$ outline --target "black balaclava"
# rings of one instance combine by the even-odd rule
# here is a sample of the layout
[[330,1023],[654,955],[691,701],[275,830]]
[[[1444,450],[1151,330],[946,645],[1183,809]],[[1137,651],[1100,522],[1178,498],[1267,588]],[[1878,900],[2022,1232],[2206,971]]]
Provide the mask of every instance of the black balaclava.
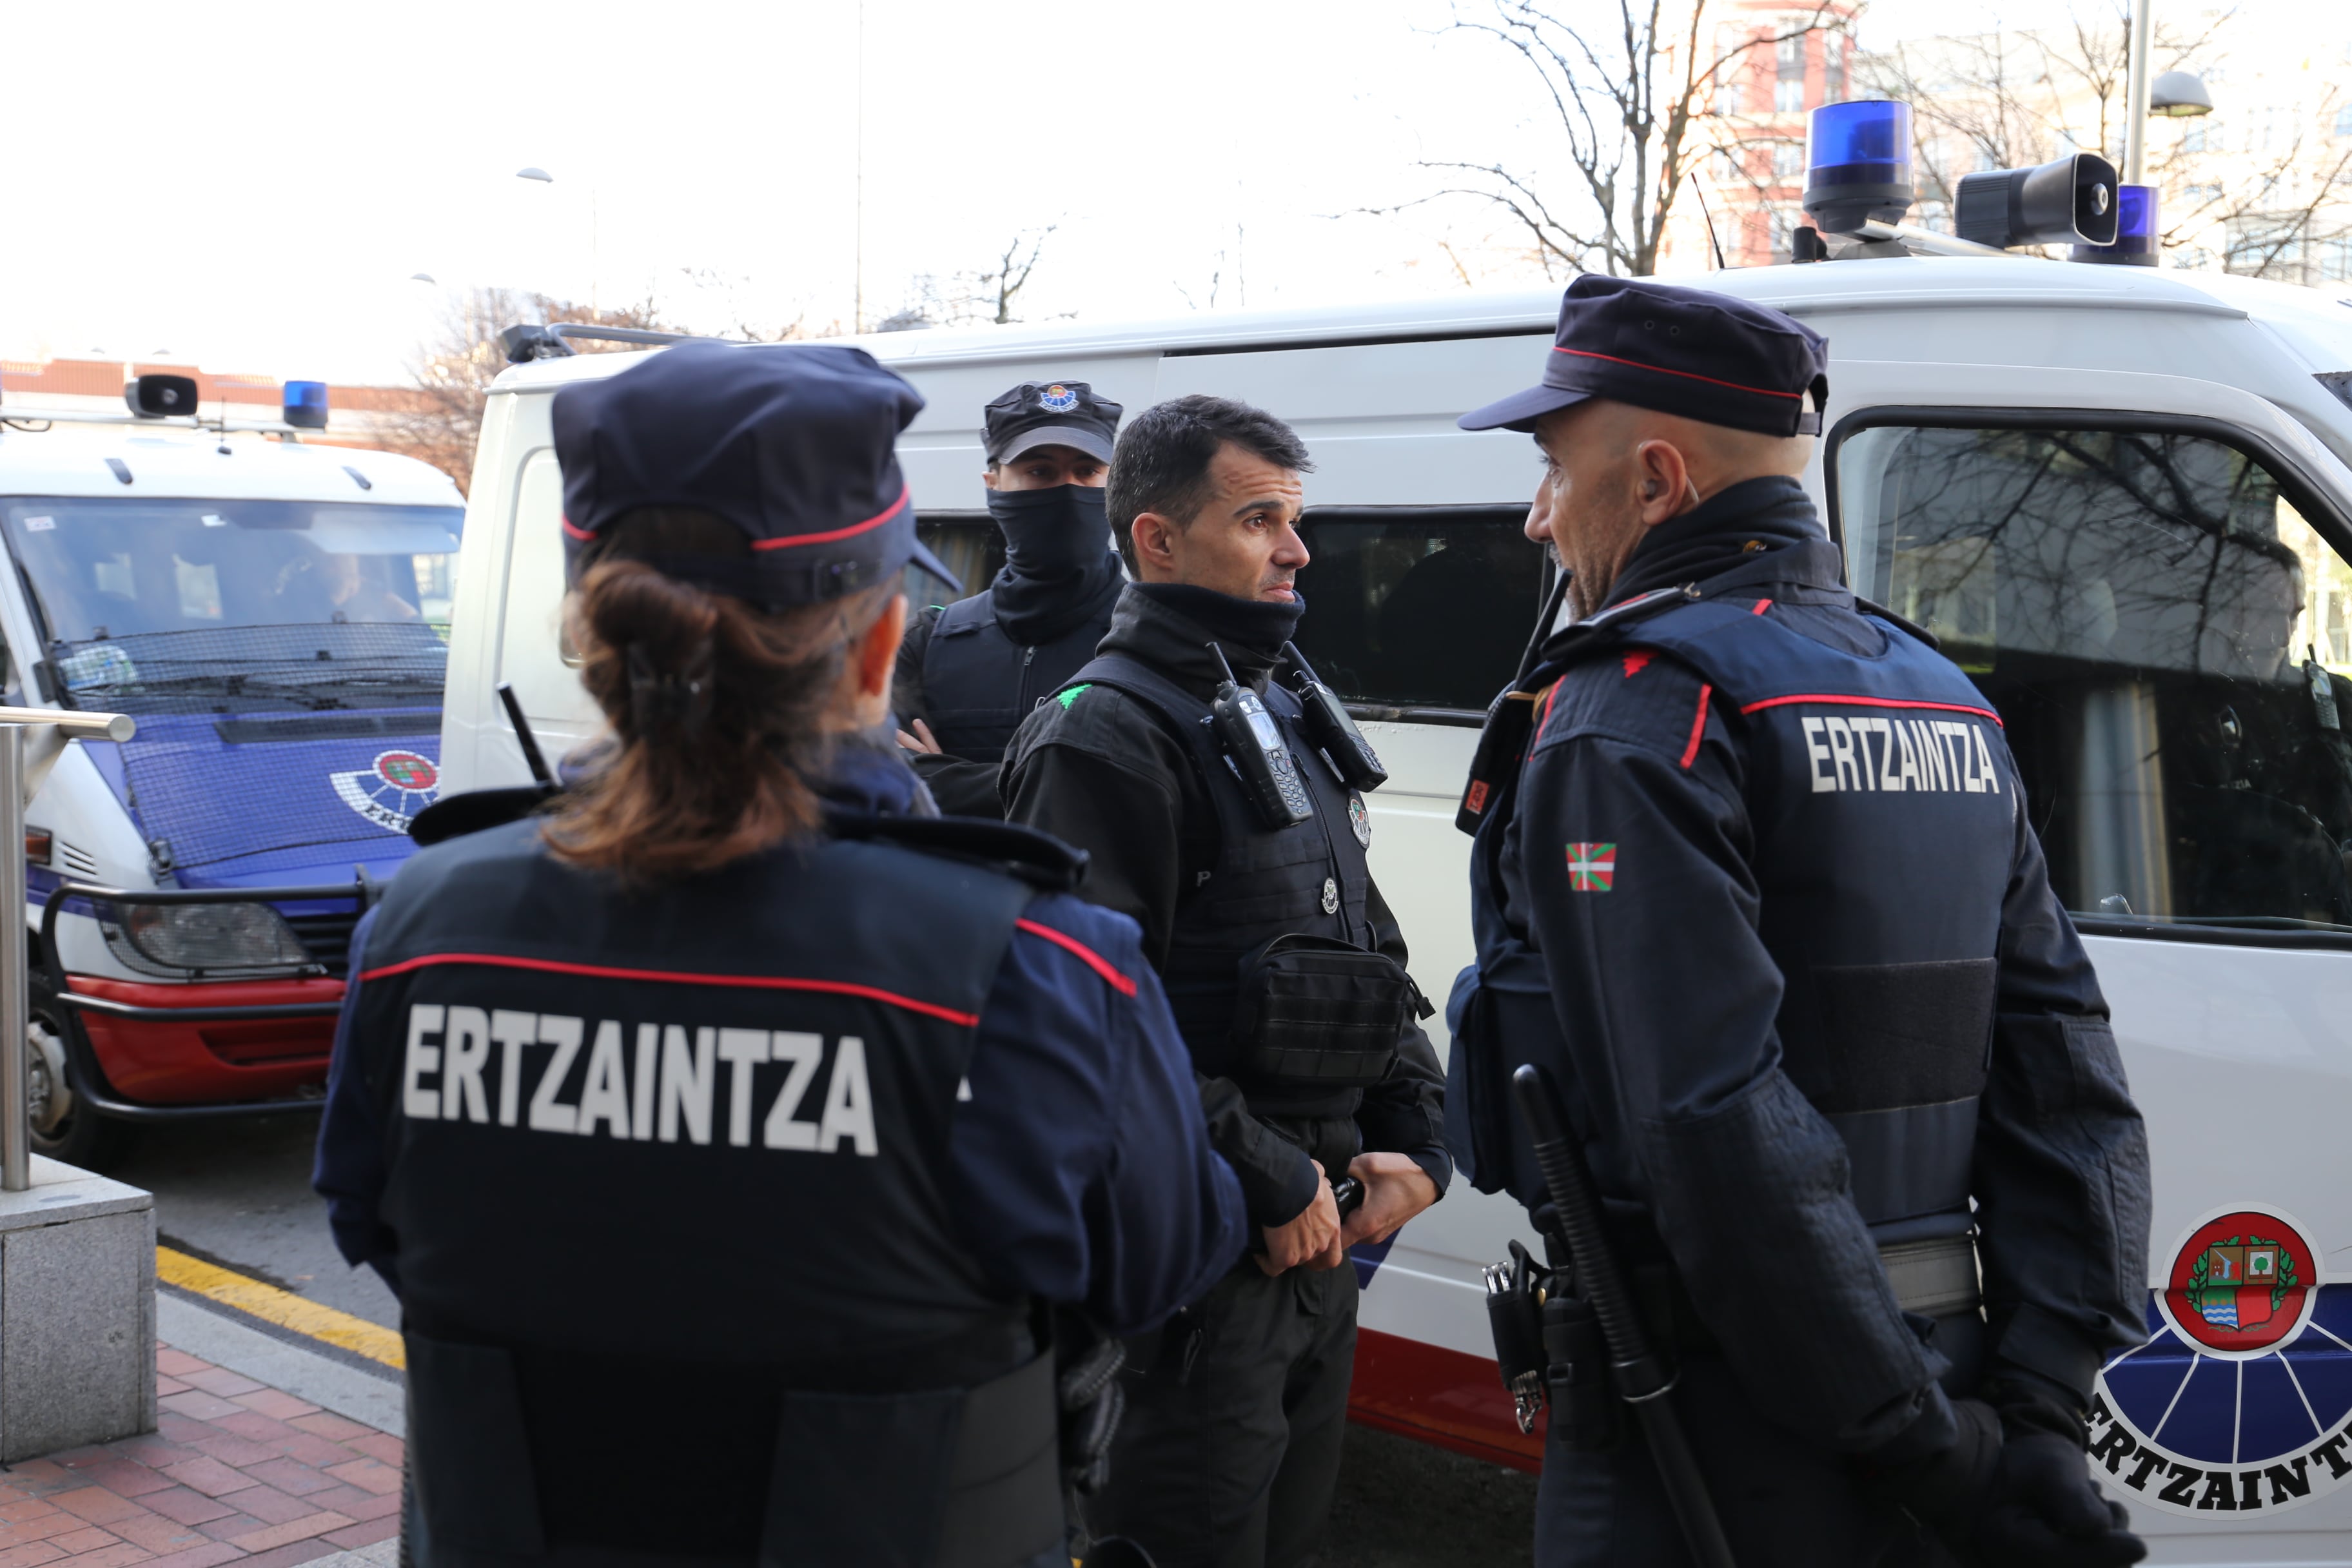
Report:
[[1007,542],[1008,562],[991,584],[995,617],[1006,635],[1025,647],[1052,642],[1093,617],[1106,616],[1122,582],[1118,555],[1110,548],[1105,489],[1098,487],[1066,485],[1041,489],[988,491],[986,504]]

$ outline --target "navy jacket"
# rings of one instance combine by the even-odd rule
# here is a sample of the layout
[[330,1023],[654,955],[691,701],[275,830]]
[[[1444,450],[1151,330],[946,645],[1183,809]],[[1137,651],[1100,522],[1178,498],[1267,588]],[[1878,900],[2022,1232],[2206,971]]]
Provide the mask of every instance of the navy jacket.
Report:
[[[1084,1308],[1107,1332],[1137,1332],[1202,1293],[1241,1256],[1246,1241],[1241,1190],[1231,1169],[1211,1150],[1187,1056],[1131,921],[1065,894],[1034,901],[1006,953],[981,1015],[968,1074],[970,1098],[958,1103],[950,1131],[953,1217],[962,1243],[1004,1291]],[[351,1022],[366,981],[366,920],[352,939],[350,989],[337,1035],[314,1175],[341,1250],[352,1263],[370,1262],[398,1289],[400,1239],[382,1219],[385,1132],[357,1067]],[[826,797],[852,807],[896,813],[910,808],[919,785],[897,757],[847,746]]]
[[[1665,587],[1673,608],[1546,650],[1558,673],[1527,756],[1491,877],[1475,887],[1485,992],[1548,993],[1556,1061],[1612,1210],[1653,1225],[1703,1321],[1759,1403],[1798,1431],[1845,1450],[1937,1447],[1951,1430],[1936,1358],[1899,1314],[1876,1261],[1876,1243],[1975,1213],[1994,1372],[2024,1371],[2084,1397],[2101,1360],[2139,1338],[2148,1197],[2146,1146],[2090,963],[2053,893],[1996,717],[1961,674],[1890,621],[1863,614],[1839,581],[1839,558],[1791,479],[1744,484],[1654,531],[1613,591],[1612,605]],[[1952,1087],[1904,1100],[1916,1126],[1873,1143],[1870,1077],[1907,1056]],[[1924,1197],[1866,1169],[1874,1152],[1921,1169],[1923,1129],[1948,1110],[1959,1142]],[[1494,1163],[1494,1139],[1482,1146],[1479,1185],[1528,1185]]]

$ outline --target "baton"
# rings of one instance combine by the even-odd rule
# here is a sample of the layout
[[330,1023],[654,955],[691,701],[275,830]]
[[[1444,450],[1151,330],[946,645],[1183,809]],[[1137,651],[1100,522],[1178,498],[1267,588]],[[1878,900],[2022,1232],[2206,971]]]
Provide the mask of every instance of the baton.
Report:
[[1538,1065],[1521,1065],[1513,1074],[1514,1096],[1529,1131],[1562,1239],[1567,1241],[1580,1292],[1594,1312],[1606,1341],[1618,1393],[1633,1408],[1691,1552],[1699,1568],[1734,1568],[1734,1561],[1708,1492],[1668,1395],[1676,1379],[1650,1347],[1602,1229],[1598,1200],[1549,1078]]

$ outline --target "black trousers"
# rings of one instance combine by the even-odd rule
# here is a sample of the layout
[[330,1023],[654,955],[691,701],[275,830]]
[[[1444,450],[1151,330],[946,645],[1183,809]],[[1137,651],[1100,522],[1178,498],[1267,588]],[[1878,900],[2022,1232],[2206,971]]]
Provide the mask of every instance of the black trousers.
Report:
[[1315,1561],[1331,1506],[1340,1460],[1355,1344],[1358,1283],[1351,1263],[1327,1271],[1298,1268],[1271,1279],[1246,1258],[1203,1299],[1129,1346],[1126,1414],[1114,1442],[1108,1484],[1085,1509],[1088,1530],[1096,1536],[1126,1536],[1150,1552],[1160,1568],[1299,1568]]
[[[1861,1490],[1848,1460],[1770,1422],[1750,1400],[1724,1361],[1709,1355],[1685,1358],[1678,1384],[1670,1394],[1739,1568],[1949,1568],[1953,1561],[1898,1509]],[[1623,1440],[1609,1451],[1575,1452],[1556,1437],[1548,1437],[1538,1496],[1535,1562],[1538,1568],[1581,1568],[1637,1563],[1663,1568],[1685,1568],[1691,1558],[1635,1417],[1627,1410]]]

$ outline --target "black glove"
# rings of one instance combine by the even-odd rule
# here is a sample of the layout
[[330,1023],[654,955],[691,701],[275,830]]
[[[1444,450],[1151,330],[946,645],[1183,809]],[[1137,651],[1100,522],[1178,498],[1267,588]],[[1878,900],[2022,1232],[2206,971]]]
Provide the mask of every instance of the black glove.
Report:
[[1891,1465],[1881,1459],[1864,1462],[1874,1489],[1941,1536],[1957,1542],[1973,1527],[1994,1493],[2003,1448],[2000,1418],[1990,1405],[1974,1399],[1951,1400],[1950,1412],[1958,1430],[1955,1442],[1931,1454]]
[[1972,1534],[1962,1539],[1969,1560],[1994,1568],[2117,1568],[2146,1556],[2146,1543],[2127,1531],[2128,1515],[2123,1505],[2101,1496],[2091,1481],[2081,1443],[2046,1431],[2025,1431],[2001,1446],[1991,1502]]

